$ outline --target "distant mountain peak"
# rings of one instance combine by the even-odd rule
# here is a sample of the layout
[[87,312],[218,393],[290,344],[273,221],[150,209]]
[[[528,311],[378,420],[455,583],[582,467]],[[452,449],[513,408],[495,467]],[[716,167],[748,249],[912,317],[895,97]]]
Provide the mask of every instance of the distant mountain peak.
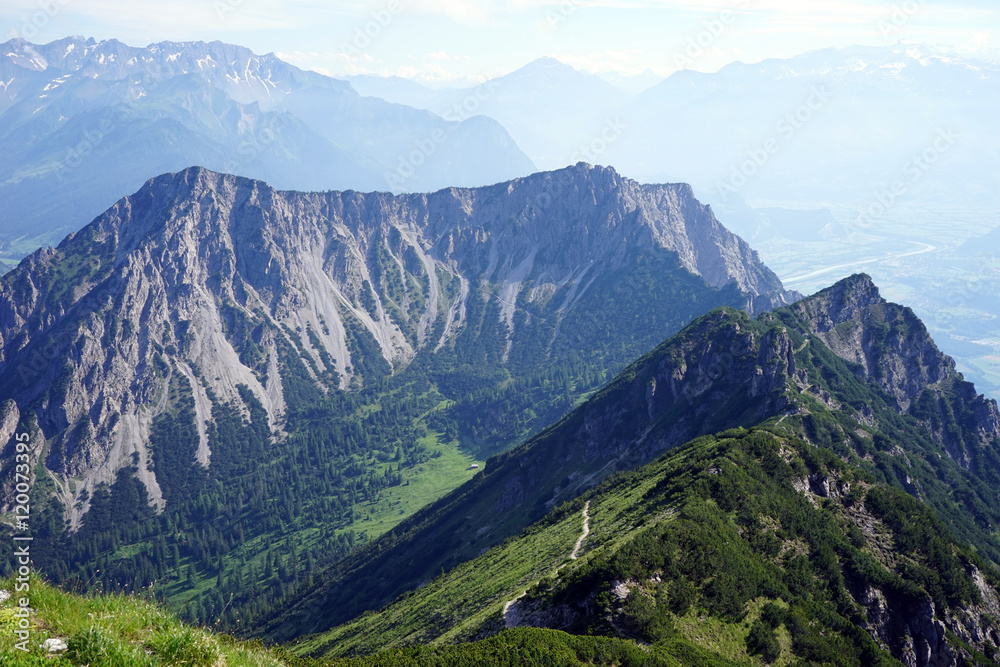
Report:
[[[271,54],[259,55],[245,47],[217,41],[164,41],[137,48],[113,39],[97,41],[76,36],[44,44],[10,39],[0,54],[0,111],[5,127],[18,129],[5,134],[3,154],[12,158],[0,166],[0,239],[27,236],[35,245],[56,243],[69,230],[81,228],[125,193],[136,191],[148,177],[198,163],[219,171],[249,175],[283,188],[314,191],[336,189],[423,191],[454,185],[475,187],[535,171],[534,165],[497,121],[484,115],[438,117],[422,108],[361,97],[349,83],[296,67]],[[425,146],[416,158],[413,146]],[[95,183],[92,173],[103,174]],[[43,196],[47,206],[37,206]]]
[[551,56],[544,56],[531,61],[519,69],[526,69],[530,68],[535,69],[560,69],[577,71],[575,68]]
[[560,78],[572,78],[580,80],[584,80],[613,89],[615,87],[597,76],[580,70],[553,57],[545,56],[534,60],[506,75],[499,80],[524,79],[535,77]]
[[857,304],[869,304],[878,302],[882,299],[879,289],[870,276],[865,273],[858,273],[847,277],[818,293],[836,295],[836,299],[842,304],[849,302]]

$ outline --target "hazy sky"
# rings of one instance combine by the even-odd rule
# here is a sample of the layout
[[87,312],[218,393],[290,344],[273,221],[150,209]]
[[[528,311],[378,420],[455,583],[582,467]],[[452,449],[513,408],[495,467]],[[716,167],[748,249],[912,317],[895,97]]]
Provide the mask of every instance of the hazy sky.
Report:
[[117,39],[139,47],[157,41],[218,40],[244,45],[259,53],[273,52],[299,66],[334,75],[361,73],[395,74],[437,83],[455,79],[480,79],[509,72],[538,57],[552,56],[584,70],[636,73],[649,67],[663,76],[682,67],[710,72],[733,60],[756,61],[770,57],[785,57],[824,46],[882,45],[905,40],[977,50],[994,58],[1000,48],[1000,0],[471,0],[151,0],[2,0],[0,29],[5,38],[20,36],[42,43],[70,35]]

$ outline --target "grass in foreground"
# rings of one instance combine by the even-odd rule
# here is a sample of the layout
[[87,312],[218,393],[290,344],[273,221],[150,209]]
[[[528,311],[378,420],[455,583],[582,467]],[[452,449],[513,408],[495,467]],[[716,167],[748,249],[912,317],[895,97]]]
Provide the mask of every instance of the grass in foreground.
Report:
[[[381,652],[370,656],[321,662],[296,657],[279,648],[268,648],[259,643],[241,641],[182,623],[172,612],[137,596],[120,594],[83,596],[66,592],[33,577],[29,594],[31,611],[26,652],[18,649],[16,598],[12,597],[0,604],[0,665],[7,667],[271,667],[343,667],[442,666],[511,667],[526,665],[569,667],[675,667],[690,665],[727,667],[737,664],[689,644],[645,646],[615,638],[576,636],[553,630],[526,628],[504,631],[484,641],[451,646],[415,647]],[[50,654],[41,644],[56,637],[69,643],[66,651]],[[13,579],[0,580],[0,590],[15,594]]]
[[[116,594],[110,595],[82,596],[65,592],[33,576],[28,593],[15,593],[13,580],[0,580],[0,589],[14,595],[0,605],[0,663],[6,667],[209,667],[290,667],[301,663],[261,644],[241,642],[229,637],[184,624],[173,614],[160,606],[136,596]],[[16,617],[17,600],[26,595],[30,601],[31,612],[25,652],[16,646],[22,639],[15,633],[21,621]],[[50,637],[67,641],[68,650],[52,655],[42,645]]]

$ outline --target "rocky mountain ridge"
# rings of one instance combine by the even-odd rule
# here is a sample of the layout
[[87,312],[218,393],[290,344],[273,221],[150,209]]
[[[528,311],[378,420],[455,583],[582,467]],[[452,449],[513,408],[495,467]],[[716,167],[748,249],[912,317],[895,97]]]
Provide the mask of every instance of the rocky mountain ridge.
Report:
[[[995,424],[996,404],[979,396],[973,402],[979,412],[963,411],[971,385],[965,383],[908,308],[885,302],[868,276],[858,274],[790,306],[764,313],[755,320],[735,310],[716,310],[700,318],[629,367],[581,407],[519,449],[491,458],[484,473],[332,569],[323,582],[296,594],[292,607],[265,627],[278,639],[322,630],[425,584],[442,568],[451,569],[519,531],[553,507],[572,500],[616,471],[630,470],[693,438],[736,427],[778,423],[804,441],[830,448],[877,479],[927,502],[961,540],[972,542],[986,558],[1000,559],[1000,549],[992,529],[1000,517],[993,484],[1000,474],[1000,433]],[[809,478],[803,488],[829,490],[833,481]],[[866,351],[876,365],[856,364],[855,352]],[[414,565],[400,569],[389,565],[402,559]],[[894,368],[895,372],[876,373],[875,367]],[[961,452],[948,444],[962,442]]]
[[[194,72],[202,74],[214,86],[224,91],[232,99],[243,104],[256,102],[266,109],[273,107],[286,95],[308,85],[329,85],[348,92],[350,84],[297,68],[281,60],[273,54],[258,55],[244,47],[218,42],[161,42],[142,47],[133,47],[115,39],[97,41],[76,36],[54,41],[47,44],[35,44],[23,39],[14,39],[4,43],[6,62],[24,70],[35,72],[55,71],[74,72],[76,76],[109,81],[118,81],[133,76],[157,80],[165,79]],[[5,88],[2,99],[8,104],[17,98],[24,81]]]
[[210,464],[206,427],[216,403],[240,400],[242,386],[261,402],[273,430],[282,428],[292,384],[321,392],[355,389],[411,362],[419,352],[446,354],[463,332],[490,342],[486,354],[499,364],[524,365],[559,354],[571,335],[570,317],[607,319],[592,308],[623,309],[592,295],[627,278],[638,257],[654,256],[658,267],[678,272],[740,305],[757,310],[794,300],[743,241],[729,233],[684,185],[642,186],[619,176],[611,169],[583,165],[479,189],[452,188],[427,195],[281,192],[259,182],[193,168],[154,179],[56,248],[38,250],[4,278],[0,290],[0,371],[5,399],[14,399],[21,423],[38,429],[48,469],[60,479],[60,497],[76,522],[87,507],[80,495],[132,463],[158,507],[164,498],[150,465],[149,432],[155,416],[175,409],[170,396],[182,385],[190,386],[199,436],[197,460]]
[[[894,407],[900,414],[909,414],[920,420],[947,450],[950,457],[967,469],[978,464],[975,457],[985,444],[995,442],[1000,436],[1000,413],[994,400],[985,398],[956,369],[954,360],[939,350],[923,324],[910,309],[884,301],[869,276],[861,275],[844,281],[791,308],[807,325],[811,335],[820,339],[839,357],[857,365],[857,375],[873,379],[892,399]],[[947,428],[958,421],[961,429]]]

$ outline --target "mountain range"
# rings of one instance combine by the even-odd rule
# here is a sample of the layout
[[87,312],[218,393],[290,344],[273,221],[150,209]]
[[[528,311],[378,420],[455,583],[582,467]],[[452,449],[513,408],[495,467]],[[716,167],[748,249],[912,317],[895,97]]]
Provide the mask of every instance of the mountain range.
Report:
[[500,122],[539,168],[554,169],[580,160],[605,162],[601,153],[590,148],[591,141],[604,135],[613,140],[624,133],[629,127],[615,116],[631,96],[596,76],[579,71],[552,58],[541,58],[504,76],[491,79],[477,86],[444,90],[423,101],[414,100],[417,106],[429,109],[445,118],[459,118],[481,113]]
[[[283,614],[266,626],[276,639],[317,632],[358,617],[340,629],[311,638],[302,645],[311,653],[367,651],[401,642],[409,631],[420,643],[484,636],[505,626],[492,623],[498,602],[515,599],[517,579],[453,613],[438,609],[420,590],[440,570],[457,572],[428,591],[451,586],[476,572],[491,573],[496,556],[483,556],[491,567],[462,564],[523,530],[522,542],[536,531],[527,527],[566,502],[578,509],[587,492],[613,473],[631,469],[699,436],[736,428],[763,428],[780,439],[785,463],[822,447],[827,464],[810,463],[785,483],[789,492],[836,499],[851,489],[816,471],[839,469],[833,458],[862,473],[867,482],[890,486],[924,501],[953,533],[995,563],[1000,551],[993,529],[1000,515],[994,487],[1000,475],[1000,413],[955,372],[953,362],[937,350],[921,323],[905,308],[883,301],[867,275],[849,278],[816,295],[753,319],[733,310],[717,310],[702,317],[632,365],[577,410],[518,449],[489,459],[484,473],[343,561],[312,587],[295,592]],[[736,482],[714,492],[719,505],[737,513],[745,485]],[[573,612],[539,612],[544,626],[562,628],[576,626]],[[560,559],[542,565],[529,561],[518,572],[537,573],[558,564]],[[640,497],[663,509],[656,495],[668,478]],[[644,484],[646,472],[635,472],[619,488]],[[692,469],[680,453],[671,464],[676,471]],[[398,599],[374,617],[360,614],[392,601]],[[719,454],[738,467],[741,461],[723,447]],[[544,581],[549,590],[574,577]],[[783,448],[799,441],[800,454]],[[591,602],[575,603],[592,613]],[[470,618],[487,625],[476,629]],[[606,537],[616,543],[614,529]]]
[[[674,271],[755,312],[792,299],[743,241],[727,232],[684,186],[640,186],[608,169],[582,165],[478,190],[451,189],[431,195],[333,193],[312,195],[278,191],[264,184],[195,168],[152,180],[56,248],[36,252],[5,278],[0,288],[3,400],[15,400],[23,419],[35,423],[51,446],[48,468],[82,480],[76,495],[99,481],[109,482],[134,453],[145,461],[151,424],[166,408],[164,391],[182,377],[193,387],[198,423],[209,419],[213,402],[237,399],[242,384],[261,402],[272,428],[281,429],[291,408],[289,366],[298,364],[320,391],[356,388],[384,373],[404,369],[422,350],[443,356],[464,332],[476,331],[488,359],[522,371],[575,347],[590,353],[626,336],[623,322],[587,341],[582,322],[607,320],[600,312],[623,307],[601,296],[629,280],[642,262],[661,287],[671,281],[659,272]],[[203,464],[211,459],[207,433],[201,430],[197,450]],[[153,477],[144,471],[144,482],[157,503],[163,496]],[[635,340],[650,326],[641,320],[627,323]],[[61,364],[39,364],[47,355],[59,357]],[[297,362],[283,358],[292,349]]]
[[[755,63],[732,63],[714,72],[679,71],[635,94],[605,90],[589,75],[547,58],[463,92],[472,107],[501,121],[536,163],[552,153],[612,165],[625,175],[646,182],[682,180],[692,184],[696,194],[733,231],[752,244],[789,287],[809,294],[854,271],[868,271],[889,296],[912,306],[931,329],[936,341],[989,396],[1000,397],[1000,370],[993,305],[998,293],[993,279],[997,239],[985,235],[996,223],[996,138],[990,128],[999,93],[996,60],[924,44],[904,44],[827,49]],[[462,99],[436,94],[448,103],[435,108],[433,91],[424,90],[409,102],[442,112]],[[393,97],[403,84],[381,86],[371,76],[361,83],[370,94]],[[516,132],[519,126],[546,128],[544,142]],[[584,135],[557,141],[572,127],[584,129]],[[951,253],[965,242],[971,245],[957,254]]]
[[[682,70],[636,95],[547,57],[474,87],[434,91],[403,79],[358,76],[342,82],[223,42],[160,43],[137,49],[113,40],[99,42],[73,37],[42,45],[14,39],[6,43],[0,62],[0,112],[5,130],[0,142],[6,155],[2,189],[8,205],[0,221],[8,256],[14,257],[77,229],[151,175],[195,165],[265,180],[276,187],[303,190],[338,189],[424,191],[455,185],[484,185],[531,173],[534,164],[554,169],[580,160],[614,164],[619,171],[645,182],[690,182],[708,203],[728,205],[734,225],[741,219],[734,202],[746,199],[866,208],[879,193],[871,187],[903,179],[910,200],[988,204],[989,183],[997,178],[990,155],[995,151],[989,123],[997,78],[993,64],[919,45],[828,50],[754,64],[735,63],[710,74]],[[106,174],[96,185],[85,178],[88,173]],[[928,110],[918,117],[905,112],[915,106]],[[118,166],[127,154],[132,168]],[[933,149],[931,158],[912,160]]]
[[[41,46],[13,39],[0,59],[8,219],[10,256],[72,229],[58,245],[32,251],[0,279],[0,508],[10,526],[28,469],[32,566],[67,591],[140,593],[176,610],[177,616],[126,596],[80,598],[34,582],[34,631],[68,641],[60,658],[40,647],[29,660],[79,666],[385,664],[990,665],[1000,656],[1000,409],[966,380],[912,309],[886,300],[870,276],[857,273],[807,297],[786,288],[737,232],[774,244],[825,245],[845,233],[844,207],[902,167],[913,201],[987,202],[994,148],[983,106],[995,98],[995,65],[915,45],[818,51],[789,60],[731,65],[713,74],[681,71],[636,96],[549,58],[471,89],[432,91],[401,79],[334,80],[222,42],[160,43],[143,48],[72,38]],[[683,167],[696,183],[641,184],[610,168],[575,161],[601,156],[656,181]],[[0,580],[0,626],[18,626],[13,580]],[[281,650],[243,644],[191,625],[287,644]],[[953,253],[979,262],[994,233]],[[0,662],[23,659],[4,632]],[[725,219],[695,195],[712,190]],[[572,166],[531,174],[531,163]],[[927,113],[892,120],[915,103]],[[712,176],[730,158],[736,171]]]
[[988,184],[1000,179],[991,156],[997,151],[990,123],[999,94],[996,62],[920,44],[901,44],[817,50],[789,58],[750,63],[734,62],[712,73],[683,68],[638,93],[625,92],[601,79],[549,58],[538,59],[511,73],[470,88],[437,92],[371,76],[358,83],[370,94],[406,101],[442,114],[466,108],[465,113],[481,113],[500,121],[535,164],[552,169],[579,158],[608,164],[642,182],[689,181],[709,204],[726,203],[732,199],[865,209],[880,191],[898,180],[907,186],[906,200],[993,207]]
[[258,55],[245,48],[217,42],[156,43],[140,49],[111,39],[99,42],[72,37],[42,45],[15,38],[1,45],[0,55],[0,149],[5,157],[0,168],[0,192],[7,204],[0,216],[1,240],[14,250],[34,239],[50,243],[79,228],[151,176],[197,164],[221,171],[265,179],[279,187],[307,190],[338,189],[430,190],[453,185],[484,185],[531,172],[532,165],[500,125],[484,117],[449,121],[422,110],[358,95],[348,83],[288,65],[272,54]]
[[[1000,645],[995,493],[1000,429],[996,404],[975,395],[908,309],[882,300],[868,276],[858,274],[800,302],[752,317],[731,308],[717,309],[699,318],[634,363],[572,413],[518,449],[492,458],[481,475],[287,596],[273,626],[306,633],[285,654],[184,628],[175,617],[126,597],[80,599],[35,584],[46,636],[69,635],[68,658],[73,666],[109,653],[132,666],[138,624],[149,664],[169,664],[179,656],[281,666],[304,664],[296,653],[348,665],[541,663],[584,664],[740,665],[808,663],[846,665],[993,665]],[[382,608],[325,631],[335,620],[380,604],[381,586],[413,570],[432,569],[429,577]],[[97,606],[124,620],[110,623],[66,611]]]
[[[415,194],[281,191],[262,182],[194,167],[152,179],[56,247],[36,251],[0,280],[0,382],[3,437],[27,430],[35,478],[32,556],[37,567],[60,582],[128,592],[156,582],[160,595],[189,621],[208,621],[291,644],[292,651],[324,659],[348,655],[380,663],[437,655],[427,644],[452,645],[466,657],[509,642],[543,654],[588,633],[605,638],[573,649],[627,656],[631,642],[647,643],[664,664],[739,664],[795,660],[844,664],[988,664],[997,649],[1000,411],[958,373],[911,310],[884,300],[868,275],[854,275],[808,298],[786,290],[743,241],[726,230],[687,185],[641,185],[607,168],[581,164],[486,187]],[[3,469],[16,464],[8,446]]]
[[[454,463],[462,448],[480,461],[535,434],[661,339],[712,307],[725,305],[759,312],[795,300],[742,240],[727,231],[685,185],[639,185],[606,168],[580,165],[478,189],[453,188],[426,195],[344,192],[305,193],[276,190],[262,182],[196,168],[155,178],[56,247],[36,251],[0,281],[0,398],[5,436],[24,428],[34,434],[32,456],[44,480],[45,541],[35,549],[40,563],[63,578],[101,571],[104,583],[155,579],[164,566],[145,549],[169,550],[172,542],[192,569],[189,579],[175,570],[172,595],[189,603],[200,578],[213,576],[223,558],[245,565],[273,563],[269,542],[300,538],[316,559],[333,559],[359,541],[371,539],[420,507],[400,486],[414,485],[427,502],[461,484],[470,474],[443,474],[438,456]],[[213,509],[245,527],[235,543],[227,528],[210,538],[173,535],[175,522],[198,526],[207,496]],[[299,558],[271,591],[276,596],[311,569]],[[274,467],[294,476],[275,488]]]

